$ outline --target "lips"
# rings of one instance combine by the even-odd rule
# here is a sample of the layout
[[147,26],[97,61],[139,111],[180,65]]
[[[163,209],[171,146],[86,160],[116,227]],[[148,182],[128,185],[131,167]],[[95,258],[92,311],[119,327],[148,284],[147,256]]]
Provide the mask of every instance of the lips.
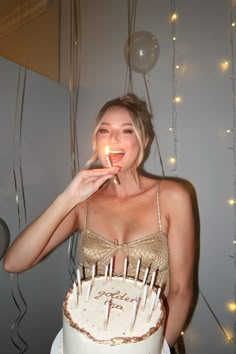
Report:
[[123,152],[125,151],[120,151],[110,150],[109,157],[113,166],[114,162],[115,163],[119,162],[123,157],[125,153]]

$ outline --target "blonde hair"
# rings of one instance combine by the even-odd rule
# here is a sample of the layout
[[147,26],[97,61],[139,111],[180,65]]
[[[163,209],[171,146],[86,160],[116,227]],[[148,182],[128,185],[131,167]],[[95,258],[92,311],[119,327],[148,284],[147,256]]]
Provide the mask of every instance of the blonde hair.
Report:
[[131,118],[134,125],[134,129],[140,146],[140,152],[137,161],[137,166],[139,166],[145,159],[148,155],[150,148],[152,142],[155,135],[152,122],[152,116],[147,107],[146,102],[135,95],[135,94],[131,93],[124,96],[116,98],[105,103],[99,112],[96,119],[96,125],[92,135],[92,142],[93,154],[89,161],[85,164],[87,165],[92,163],[97,160],[96,142],[96,135],[100,125],[102,119],[106,111],[114,107],[119,107],[125,109],[129,113]]

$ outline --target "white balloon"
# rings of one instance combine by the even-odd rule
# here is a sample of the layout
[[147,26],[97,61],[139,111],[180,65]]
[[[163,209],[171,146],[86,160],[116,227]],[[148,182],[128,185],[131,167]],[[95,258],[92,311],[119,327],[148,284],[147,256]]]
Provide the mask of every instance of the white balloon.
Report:
[[10,233],[7,225],[0,217],[0,260],[1,260],[10,244]]
[[125,48],[125,55],[126,63],[130,66],[132,70],[138,73],[146,74],[154,67],[157,62],[159,55],[159,44],[157,39],[151,32],[145,31],[139,31],[133,33],[130,38],[126,41]]

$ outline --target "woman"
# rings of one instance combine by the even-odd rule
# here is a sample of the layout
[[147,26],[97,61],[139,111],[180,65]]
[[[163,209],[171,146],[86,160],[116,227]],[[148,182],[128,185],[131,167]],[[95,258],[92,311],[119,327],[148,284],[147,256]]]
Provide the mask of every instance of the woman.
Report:
[[[92,265],[96,263],[98,273],[104,273],[105,264],[113,257],[114,273],[118,274],[123,271],[124,257],[128,257],[128,275],[134,276],[137,260],[141,260],[140,278],[142,278],[147,267],[149,267],[149,280],[153,271],[157,271],[157,284],[162,287],[168,311],[168,315],[165,332],[165,337],[170,347],[173,347],[183,328],[189,311],[192,298],[192,279],[194,259],[194,222],[190,195],[182,184],[170,180],[150,178],[140,172],[140,167],[148,152],[154,136],[151,115],[147,110],[146,103],[133,94],[107,102],[98,114],[96,127],[93,136],[93,156],[89,162],[99,160],[103,167],[80,171],[70,184],[43,213],[26,228],[13,243],[4,258],[4,269],[9,272],[21,272],[35,265],[53,249],[78,229],[81,233],[78,245],[80,266],[84,268],[86,276],[90,274]],[[107,148],[110,152],[108,159]]]

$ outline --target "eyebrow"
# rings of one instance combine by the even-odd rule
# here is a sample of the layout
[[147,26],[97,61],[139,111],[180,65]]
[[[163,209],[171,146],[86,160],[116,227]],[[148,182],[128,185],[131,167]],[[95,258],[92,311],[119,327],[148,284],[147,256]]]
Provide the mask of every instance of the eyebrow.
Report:
[[[133,127],[133,124],[131,123],[124,123],[120,126],[124,127],[122,126],[129,126]],[[101,122],[100,126],[101,125],[103,125],[110,126],[111,124],[107,122]]]

